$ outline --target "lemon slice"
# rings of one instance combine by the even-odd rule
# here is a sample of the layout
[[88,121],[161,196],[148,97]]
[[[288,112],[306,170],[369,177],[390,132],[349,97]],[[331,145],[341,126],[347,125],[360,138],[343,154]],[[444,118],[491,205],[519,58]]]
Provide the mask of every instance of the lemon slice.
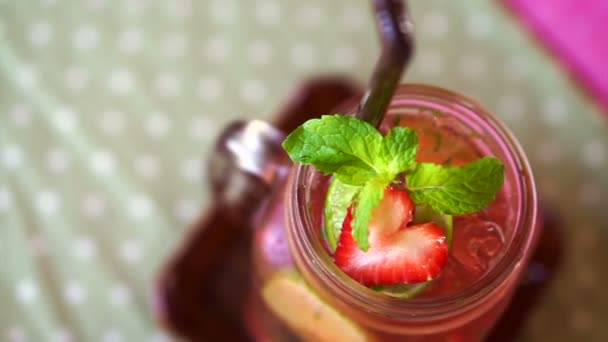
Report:
[[265,285],[262,291],[262,295],[266,303],[272,312],[282,320],[301,338],[306,341],[350,342],[363,341],[369,341],[362,329],[324,301],[305,283],[301,276],[294,272],[282,272],[274,275]]

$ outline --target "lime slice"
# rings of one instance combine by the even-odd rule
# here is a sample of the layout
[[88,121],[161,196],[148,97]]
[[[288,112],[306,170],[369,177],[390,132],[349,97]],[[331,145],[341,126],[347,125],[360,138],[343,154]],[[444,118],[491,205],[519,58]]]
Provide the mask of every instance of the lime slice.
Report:
[[407,299],[415,297],[424,291],[432,282],[422,282],[424,283],[408,284],[397,285],[387,286],[376,286],[371,289],[378,291],[393,297]]
[[347,184],[335,178],[333,178],[330,183],[327,194],[325,204],[325,219],[324,234],[328,242],[332,249],[332,251],[336,249],[340,234],[343,222],[346,216],[347,210],[356,195],[359,191],[360,187]]
[[296,272],[282,272],[276,274],[267,282],[262,291],[262,295],[266,303],[272,312],[282,320],[302,339],[308,341],[341,341],[350,342],[367,340],[366,335],[356,324],[345,317],[319,297],[304,281]]

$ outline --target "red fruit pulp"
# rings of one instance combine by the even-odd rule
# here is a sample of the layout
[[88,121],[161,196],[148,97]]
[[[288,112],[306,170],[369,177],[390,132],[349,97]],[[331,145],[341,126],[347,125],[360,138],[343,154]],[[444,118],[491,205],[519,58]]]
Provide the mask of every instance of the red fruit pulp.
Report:
[[369,249],[364,252],[358,246],[352,234],[353,206],[350,207],[344,221],[337,248],[334,255],[334,261],[339,268],[351,277],[366,286],[408,284],[426,282],[436,277],[446,263],[448,250],[445,232],[437,224],[429,222],[409,225],[413,218],[413,212],[414,205],[406,191],[388,187],[384,190],[384,197],[378,206],[373,212],[369,225]]

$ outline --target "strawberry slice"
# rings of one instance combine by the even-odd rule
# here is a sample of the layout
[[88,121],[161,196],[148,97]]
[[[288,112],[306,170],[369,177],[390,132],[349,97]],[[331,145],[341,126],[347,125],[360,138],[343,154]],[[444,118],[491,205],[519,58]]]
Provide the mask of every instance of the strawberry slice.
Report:
[[407,192],[387,186],[384,196],[378,207],[373,211],[369,226],[369,238],[370,246],[367,252],[362,251],[358,246],[352,235],[352,205],[348,210],[334,256],[334,261],[338,267],[351,277],[366,286],[406,284],[425,282],[431,280],[436,277],[446,264],[448,255],[448,247],[444,230],[435,223],[428,223],[410,224],[413,218],[414,205]]

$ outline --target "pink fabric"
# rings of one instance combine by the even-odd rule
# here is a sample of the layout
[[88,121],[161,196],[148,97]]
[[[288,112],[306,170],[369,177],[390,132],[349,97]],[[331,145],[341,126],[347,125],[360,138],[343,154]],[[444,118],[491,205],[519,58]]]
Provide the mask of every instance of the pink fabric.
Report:
[[541,41],[559,58],[574,75],[594,96],[608,113],[608,0],[503,0],[538,36]]

